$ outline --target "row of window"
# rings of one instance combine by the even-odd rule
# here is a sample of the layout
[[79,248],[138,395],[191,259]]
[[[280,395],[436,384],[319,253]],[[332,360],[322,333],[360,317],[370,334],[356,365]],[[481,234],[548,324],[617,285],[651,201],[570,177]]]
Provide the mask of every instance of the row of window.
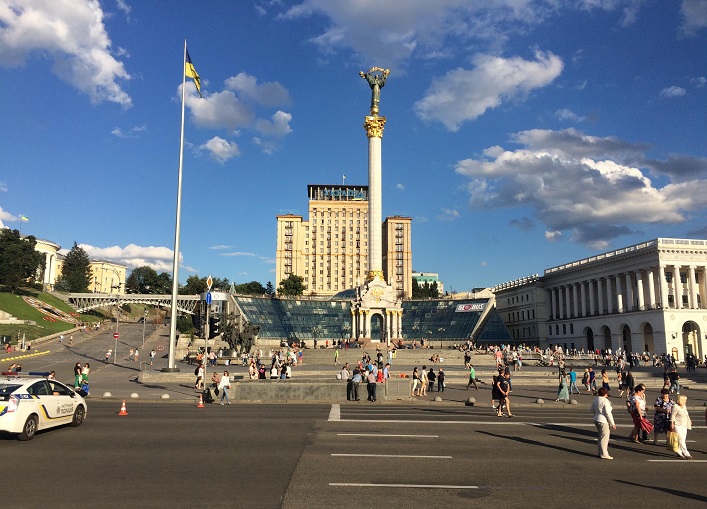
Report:
[[516,311],[508,313],[508,322],[514,322],[519,321],[530,320],[535,319],[535,312],[534,308],[529,310]]

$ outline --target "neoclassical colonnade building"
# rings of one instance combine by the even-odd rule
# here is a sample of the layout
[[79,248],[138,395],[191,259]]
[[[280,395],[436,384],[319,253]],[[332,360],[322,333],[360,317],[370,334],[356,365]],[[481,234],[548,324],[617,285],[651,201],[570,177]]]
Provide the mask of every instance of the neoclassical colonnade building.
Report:
[[707,267],[707,240],[657,238],[649,241],[555,267],[546,270],[537,288],[545,293],[547,318],[545,326],[547,344],[560,344],[569,348],[604,349],[671,354],[681,362],[689,352],[702,359],[707,353],[707,306],[705,302]]

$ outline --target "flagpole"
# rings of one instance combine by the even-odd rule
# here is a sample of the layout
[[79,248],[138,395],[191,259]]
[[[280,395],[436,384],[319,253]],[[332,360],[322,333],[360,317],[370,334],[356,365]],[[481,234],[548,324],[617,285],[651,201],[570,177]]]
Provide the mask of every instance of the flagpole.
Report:
[[187,42],[185,38],[184,47],[182,74],[183,80],[182,89],[180,145],[178,181],[175,234],[173,266],[173,277],[171,307],[169,344],[168,361],[168,366],[161,371],[177,372],[180,370],[176,366],[175,352],[176,347],[177,304],[179,283],[178,274],[180,242],[181,206],[182,184],[183,157],[184,135],[185,103],[185,93],[186,75],[185,70],[186,64]]

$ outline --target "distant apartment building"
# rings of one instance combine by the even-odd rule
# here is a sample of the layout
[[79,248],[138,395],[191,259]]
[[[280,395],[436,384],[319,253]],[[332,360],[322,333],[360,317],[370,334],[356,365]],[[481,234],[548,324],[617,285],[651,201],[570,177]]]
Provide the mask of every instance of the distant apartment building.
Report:
[[546,344],[545,328],[541,324],[546,320],[546,300],[540,279],[537,274],[498,285],[493,288],[495,296],[496,308],[501,318],[508,329],[513,340],[520,344]]
[[[307,288],[305,295],[331,296],[348,289],[352,289],[364,282],[368,271],[369,233],[368,208],[368,186],[327,185],[308,185],[308,220],[297,214],[282,214],[277,217],[276,286],[292,274],[302,277]],[[411,296],[412,281],[411,218],[396,216],[387,218],[378,228],[382,228],[384,277],[403,297]]]
[[434,283],[436,283],[439,294],[441,297],[444,293],[444,284],[439,278],[438,273],[426,272],[412,272],[412,279],[416,281],[419,286],[422,287],[426,284],[430,286]]

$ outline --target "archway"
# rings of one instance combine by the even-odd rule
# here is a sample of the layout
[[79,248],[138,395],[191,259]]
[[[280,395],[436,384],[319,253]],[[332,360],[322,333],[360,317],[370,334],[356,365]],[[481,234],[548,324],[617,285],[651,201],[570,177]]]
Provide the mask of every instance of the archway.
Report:
[[601,329],[601,337],[603,337],[604,341],[603,349],[608,350],[612,348],[611,337],[611,332],[608,326],[603,326]]
[[586,327],[584,333],[586,340],[587,348],[588,352],[594,352],[595,348],[593,331],[590,327]]
[[622,325],[621,329],[622,349],[625,354],[631,353],[633,350],[631,342],[631,331],[629,325]]
[[685,359],[688,354],[694,355],[701,359],[703,354],[700,339],[700,330],[697,324],[692,321],[688,321],[683,324],[682,328],[683,360]]
[[371,314],[370,323],[370,333],[369,337],[373,340],[382,340],[382,333],[385,329],[384,321],[384,317],[379,312],[375,312]]
[[646,323],[643,327],[644,346],[644,350],[652,354],[655,354],[655,349],[653,331],[652,325],[650,323]]

